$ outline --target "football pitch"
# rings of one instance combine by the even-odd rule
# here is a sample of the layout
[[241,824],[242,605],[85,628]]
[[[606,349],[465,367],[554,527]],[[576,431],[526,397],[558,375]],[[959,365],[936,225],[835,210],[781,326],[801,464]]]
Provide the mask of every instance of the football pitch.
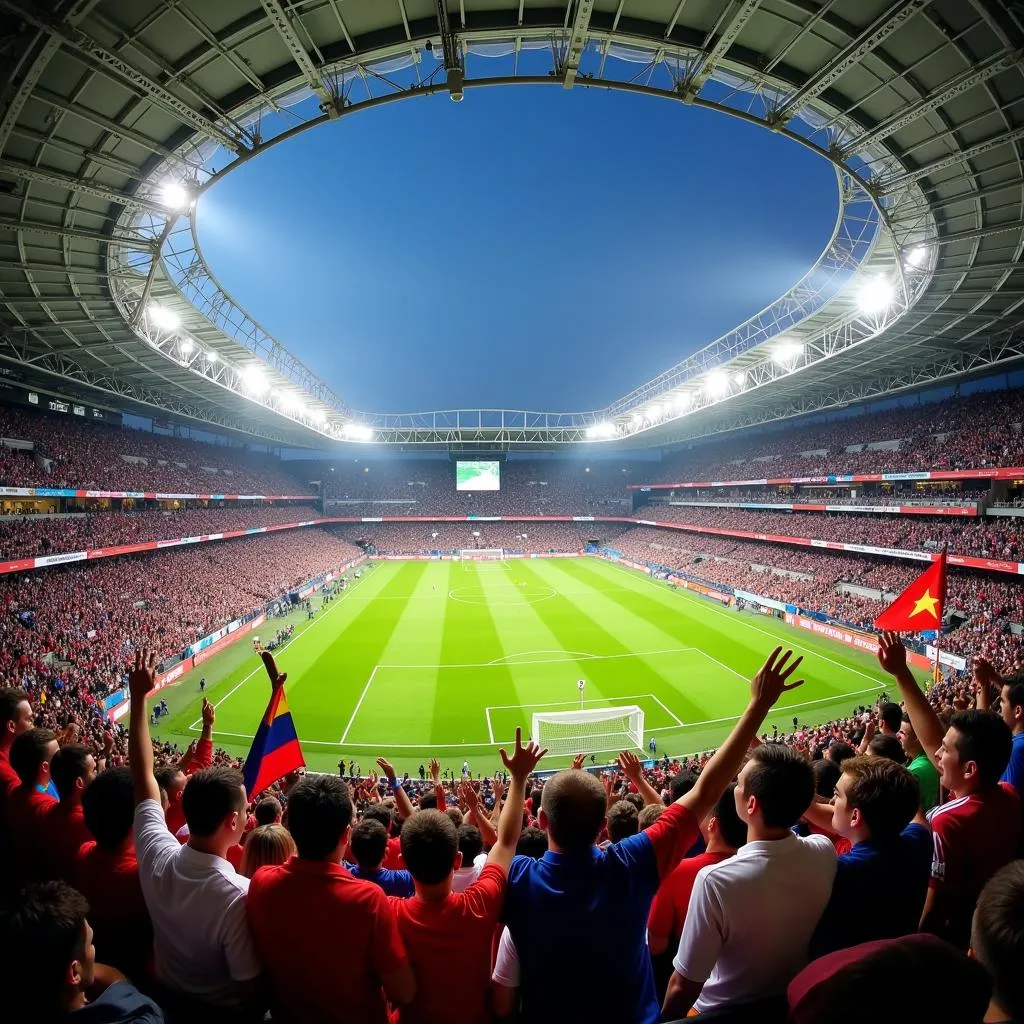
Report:
[[[784,696],[764,728],[791,729],[794,716],[809,724],[850,715],[857,706],[871,704],[887,683],[873,658],[752,612],[737,612],[599,558],[465,562],[383,562],[363,567],[361,577],[323,609],[314,595],[315,618],[292,612],[294,638],[276,653],[279,669],[286,672],[288,701],[310,769],[336,772],[339,759],[354,760],[366,774],[378,755],[390,758],[398,771],[413,774],[431,755],[456,772],[467,759],[473,772],[493,772],[499,765],[496,748],[512,741],[517,725],[529,736],[533,713],[578,710],[577,679],[585,679],[585,708],[637,705],[645,715],[644,744],[656,738],[658,756],[691,754],[717,746],[747,703],[750,679],[775,645],[784,643],[804,655],[805,686]],[[159,738],[186,745],[200,733],[200,675],[207,677],[206,695],[216,704],[215,743],[244,757],[271,692],[262,664],[247,637],[161,692],[171,711],[154,731]],[[271,620],[258,631],[265,642],[285,620]],[[600,762],[613,760],[616,750],[586,750]],[[568,756],[545,758],[545,768],[565,767]]]

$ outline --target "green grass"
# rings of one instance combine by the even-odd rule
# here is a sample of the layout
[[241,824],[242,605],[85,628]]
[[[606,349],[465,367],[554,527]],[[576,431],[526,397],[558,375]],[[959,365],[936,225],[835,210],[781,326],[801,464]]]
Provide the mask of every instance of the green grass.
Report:
[[[785,696],[765,728],[790,729],[793,717],[812,723],[848,715],[858,705],[871,703],[886,683],[874,659],[752,612],[739,613],[599,558],[485,562],[386,562],[375,565],[309,622],[297,613],[295,639],[277,655],[279,667],[287,673],[288,700],[310,768],[334,771],[341,756],[355,760],[366,772],[380,754],[412,773],[432,754],[456,770],[468,758],[474,773],[497,768],[496,747],[511,740],[518,725],[529,735],[532,712],[577,709],[576,679],[585,678],[587,708],[636,703],[645,713],[645,739],[656,737],[659,755],[693,753],[718,745],[746,704],[750,678],[776,643],[786,644],[804,655],[805,686]],[[216,742],[244,756],[270,694],[265,672],[247,637],[161,693],[171,708],[156,734],[185,745],[199,733],[199,675],[207,677],[207,694],[217,706]],[[544,767],[562,767],[569,759],[549,757]],[[611,759],[615,751],[598,751],[598,761]]]

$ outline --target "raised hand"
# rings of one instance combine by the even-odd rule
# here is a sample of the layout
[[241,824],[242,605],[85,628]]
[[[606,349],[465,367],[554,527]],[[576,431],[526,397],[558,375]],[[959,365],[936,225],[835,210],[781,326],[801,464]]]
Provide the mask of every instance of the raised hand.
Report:
[[143,701],[155,687],[155,654],[147,650],[136,650],[134,665],[130,672],[128,681],[130,697],[133,701]]
[[458,795],[460,800],[465,806],[468,813],[478,814],[480,807],[478,794],[470,782],[461,782],[458,787]]
[[534,770],[537,764],[547,752],[547,748],[542,749],[531,739],[524,748],[522,744],[522,729],[517,727],[515,737],[515,746],[513,754],[510,758],[504,748],[499,748],[499,754],[509,774],[522,781],[526,779]]
[[260,653],[262,659],[273,689],[283,685],[287,679],[287,673],[281,673],[278,669],[273,654],[269,651],[264,650]]
[[889,674],[894,676],[898,675],[906,669],[906,649],[896,632],[887,631],[880,634],[879,641],[878,660],[881,668]]
[[1001,689],[1003,680],[990,661],[980,656],[974,656],[972,660],[972,671],[974,689],[977,694],[984,694],[988,696],[991,692],[992,688]]
[[202,719],[204,726],[212,727],[215,722],[215,707],[208,699],[204,697],[202,707]]
[[770,655],[752,681],[751,687],[753,702],[765,708],[769,708],[777,702],[782,693],[795,689],[803,684],[803,678],[789,684],[789,679],[802,662],[802,656],[797,657],[791,664],[792,649],[784,652],[780,645]]
[[431,778],[435,786],[439,784],[441,767],[439,761],[435,758],[431,758],[428,766]]
[[573,770],[582,770],[587,756],[585,753],[580,753],[575,755],[571,766]]
[[59,747],[67,746],[78,742],[80,734],[80,728],[78,724],[72,721],[59,732],[56,737]]
[[496,773],[492,781],[492,788],[494,795],[496,805],[500,803],[504,794],[504,784],[500,775]]
[[622,751],[617,758],[617,762],[620,768],[627,779],[635,784],[641,775],[643,769],[639,758],[634,754],[627,751]]
[[381,771],[387,779],[389,783],[394,783],[396,776],[395,772],[391,764],[385,758],[381,757],[376,759],[376,763],[381,770]]

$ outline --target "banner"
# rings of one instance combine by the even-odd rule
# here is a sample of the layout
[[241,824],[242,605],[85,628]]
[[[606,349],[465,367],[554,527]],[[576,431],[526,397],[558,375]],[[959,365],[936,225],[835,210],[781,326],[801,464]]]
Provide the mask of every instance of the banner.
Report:
[[736,598],[742,600],[782,612],[786,612],[789,606],[776,600],[764,597],[738,589],[734,589],[733,593]]
[[627,489],[642,491],[718,487],[734,487],[803,484],[832,484],[909,481],[974,480],[1007,480],[1024,479],[1024,467],[1008,467],[959,470],[939,470],[899,473],[839,474],[823,476],[766,478],[716,481],[681,481],[672,483],[628,484]]
[[[939,650],[939,661],[941,665],[949,666],[959,671],[965,671],[967,667],[967,662],[965,658],[951,653]],[[925,647],[927,657],[930,663],[934,664],[935,658],[936,648],[930,644]]]

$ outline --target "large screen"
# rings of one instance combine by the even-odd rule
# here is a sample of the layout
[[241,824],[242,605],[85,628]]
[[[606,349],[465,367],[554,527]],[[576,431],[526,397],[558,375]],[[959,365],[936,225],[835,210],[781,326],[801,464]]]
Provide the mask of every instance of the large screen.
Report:
[[457,491],[500,491],[500,463],[496,461],[456,461],[456,485]]

